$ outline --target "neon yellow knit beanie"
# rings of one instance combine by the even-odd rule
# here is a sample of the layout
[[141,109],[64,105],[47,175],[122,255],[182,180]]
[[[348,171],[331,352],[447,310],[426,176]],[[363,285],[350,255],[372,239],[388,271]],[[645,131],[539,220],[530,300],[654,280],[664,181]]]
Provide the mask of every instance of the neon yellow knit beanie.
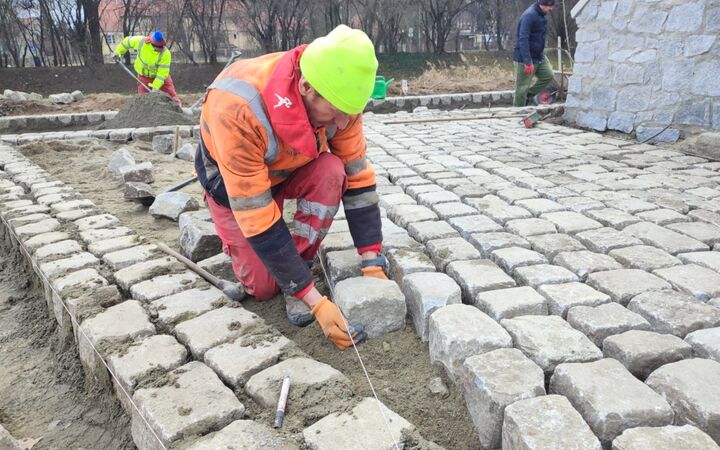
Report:
[[300,59],[300,67],[302,74],[314,89],[334,106],[346,114],[360,114],[366,106],[374,87],[376,72],[378,64],[375,56],[374,47],[367,35],[361,30],[353,29],[345,25],[339,25],[327,35],[316,39],[307,46]]

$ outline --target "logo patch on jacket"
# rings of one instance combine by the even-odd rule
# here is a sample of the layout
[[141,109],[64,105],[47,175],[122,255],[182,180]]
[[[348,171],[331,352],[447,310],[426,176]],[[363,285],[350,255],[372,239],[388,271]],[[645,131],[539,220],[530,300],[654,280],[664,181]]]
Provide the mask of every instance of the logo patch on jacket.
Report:
[[292,103],[289,97],[282,97],[279,93],[274,93],[278,100],[278,104],[274,105],[274,109],[276,109],[281,106],[284,106],[289,109],[292,105]]

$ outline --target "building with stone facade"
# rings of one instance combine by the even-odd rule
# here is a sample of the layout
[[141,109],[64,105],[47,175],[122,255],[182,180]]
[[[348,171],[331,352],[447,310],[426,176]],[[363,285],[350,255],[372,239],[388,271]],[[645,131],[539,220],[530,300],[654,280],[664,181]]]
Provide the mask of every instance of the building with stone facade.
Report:
[[626,133],[636,133],[638,140],[642,141],[656,135],[655,141],[675,141],[684,132],[695,128],[720,129],[720,0],[585,0],[578,3],[571,13],[578,23],[577,44],[573,74],[569,82],[565,118],[580,126],[600,131],[617,130]]

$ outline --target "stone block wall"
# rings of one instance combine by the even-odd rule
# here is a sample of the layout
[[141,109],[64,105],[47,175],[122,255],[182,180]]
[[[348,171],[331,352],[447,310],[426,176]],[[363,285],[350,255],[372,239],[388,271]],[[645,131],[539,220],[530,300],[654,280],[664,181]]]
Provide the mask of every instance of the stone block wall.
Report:
[[648,138],[670,126],[654,140],[675,141],[680,135],[680,131],[696,127],[720,129],[720,84],[717,77],[720,73],[720,0],[587,0],[579,3],[573,11],[578,27],[574,70],[569,82],[565,118],[582,126],[600,131],[617,130],[626,133],[636,132],[639,141]]

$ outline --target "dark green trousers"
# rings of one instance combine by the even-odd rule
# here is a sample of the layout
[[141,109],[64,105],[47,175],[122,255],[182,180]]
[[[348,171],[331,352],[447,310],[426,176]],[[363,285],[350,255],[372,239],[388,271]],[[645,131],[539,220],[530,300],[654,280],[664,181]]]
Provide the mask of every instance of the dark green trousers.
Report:
[[[533,74],[526,74],[524,70],[525,64],[514,61],[515,77],[515,92],[513,106],[520,107],[525,106],[528,98],[536,95],[553,80],[554,76],[552,66],[545,55],[539,65],[535,65],[535,69]],[[531,85],[534,76],[538,79]]]

